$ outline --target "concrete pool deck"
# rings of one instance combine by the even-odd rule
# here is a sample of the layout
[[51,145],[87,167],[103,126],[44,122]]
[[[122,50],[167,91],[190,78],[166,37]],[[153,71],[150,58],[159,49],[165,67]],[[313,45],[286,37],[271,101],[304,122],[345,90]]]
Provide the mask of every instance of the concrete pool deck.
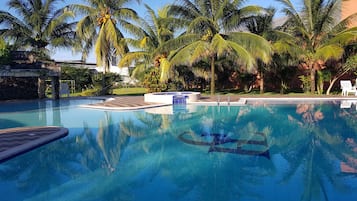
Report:
[[[201,98],[197,102],[193,102],[187,103],[193,105],[221,105],[240,106],[248,104],[257,104],[265,102],[272,102],[280,104],[286,104],[299,101],[304,102],[327,101],[335,101],[333,100],[344,101],[342,100],[349,101],[356,103],[357,101],[357,96],[342,96],[338,95],[330,96],[287,96],[283,95],[279,96],[265,96],[253,95],[249,96],[245,95],[216,95],[212,96],[208,95],[201,95]],[[165,106],[172,105],[170,104],[156,103],[144,101],[144,96],[119,96],[115,97],[107,98],[104,102],[86,105],[82,105],[82,107],[95,109],[114,110],[135,110],[142,109]]]

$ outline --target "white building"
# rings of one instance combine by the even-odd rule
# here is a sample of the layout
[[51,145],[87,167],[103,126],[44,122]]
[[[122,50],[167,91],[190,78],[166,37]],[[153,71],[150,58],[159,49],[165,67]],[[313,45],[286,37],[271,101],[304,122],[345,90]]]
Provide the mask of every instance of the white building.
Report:
[[[130,77],[130,75],[129,68],[133,68],[135,67],[120,67],[113,65],[111,65],[109,71],[109,72],[118,74],[121,76],[122,80],[123,83],[128,84],[135,84],[138,82],[137,80]],[[64,64],[72,66],[76,68],[85,68],[97,71],[98,72],[103,72],[103,67],[99,66],[98,67],[96,63],[83,63],[83,62],[79,60],[76,60],[72,61],[56,61],[57,64]]]

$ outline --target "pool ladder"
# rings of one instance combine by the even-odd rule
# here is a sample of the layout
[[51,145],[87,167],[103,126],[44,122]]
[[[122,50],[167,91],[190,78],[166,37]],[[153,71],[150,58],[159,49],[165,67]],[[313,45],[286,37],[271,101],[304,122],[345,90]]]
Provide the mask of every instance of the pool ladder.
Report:
[[[218,94],[217,99],[217,105],[219,106],[221,103],[221,98]],[[230,101],[230,96],[227,96],[227,104],[229,107],[230,103],[231,99]]]

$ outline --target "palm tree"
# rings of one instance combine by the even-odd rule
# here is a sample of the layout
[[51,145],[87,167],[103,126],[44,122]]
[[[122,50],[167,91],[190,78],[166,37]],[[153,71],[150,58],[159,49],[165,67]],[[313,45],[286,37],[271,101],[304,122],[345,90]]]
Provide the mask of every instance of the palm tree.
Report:
[[343,56],[345,46],[355,41],[357,35],[355,31],[356,27],[351,29],[346,29],[346,25],[356,18],[357,14],[352,15],[344,20],[337,23],[336,20],[339,12],[341,0],[335,0],[330,1],[322,0],[304,0],[298,5],[303,5],[301,10],[297,10],[291,2],[290,0],[276,0],[283,4],[286,17],[287,15],[287,20],[283,26],[286,32],[290,33],[295,36],[297,43],[301,48],[302,53],[300,55],[301,66],[309,71],[311,91],[311,93],[315,93],[316,86],[315,81],[316,72],[324,67],[325,62],[332,59],[337,60]]
[[[137,13],[132,9],[124,7],[126,3],[132,2],[130,0],[86,0],[87,4],[72,4],[67,7],[73,10],[84,17],[78,22],[76,32],[80,42],[78,49],[82,51],[82,58],[85,59],[89,52],[94,46],[97,64],[99,66],[103,66],[103,75],[108,72],[114,55],[122,55],[128,51],[128,47],[124,40],[124,36],[121,30],[119,30],[119,26],[128,30],[132,25],[128,20],[137,18]],[[102,93],[105,93],[105,74],[102,81]]]
[[165,43],[165,47],[169,49],[175,48],[176,50],[169,55],[169,59],[172,65],[181,65],[179,64],[191,65],[200,61],[205,61],[210,64],[211,72],[211,94],[215,94],[215,64],[217,60],[224,58],[231,59],[237,64],[245,66],[250,71],[255,65],[255,60],[259,58],[266,64],[270,59],[271,45],[263,38],[253,33],[233,31],[240,29],[240,25],[255,14],[261,11],[260,7],[253,6],[249,6],[241,8],[244,2],[240,0],[233,1],[215,0],[199,0],[195,1],[185,0],[180,0],[181,4],[175,4],[170,7],[170,11],[176,16],[182,19],[186,20],[187,26],[185,33],[178,37]]
[[68,7],[73,10],[78,14],[85,16],[78,22],[76,31],[78,36],[82,43],[82,54],[84,54],[83,58],[86,58],[86,56],[94,45],[97,62],[98,65],[104,67],[104,72],[109,71],[109,67],[111,60],[112,55],[113,57],[112,51],[119,55],[124,53],[127,51],[127,47],[123,40],[123,35],[122,31],[118,29],[118,26],[125,28],[132,26],[127,20],[137,18],[137,14],[133,9],[122,7],[131,0],[103,0],[105,1],[97,0],[86,0],[87,4],[73,4]]
[[[273,24],[273,18],[276,12],[274,8],[269,8],[266,13],[255,17],[250,19],[247,23],[246,25],[249,31],[255,34],[259,35],[263,37],[269,41],[273,40],[274,31]],[[267,66],[263,64],[264,63],[258,61],[258,68],[260,79],[260,93],[264,93],[264,70],[265,72]]]
[[133,47],[138,50],[126,53],[120,61],[119,66],[128,66],[135,62],[136,67],[133,73],[134,76],[140,77],[146,69],[153,66],[160,67],[163,73],[161,73],[161,81],[166,81],[168,77],[164,77],[165,73],[169,68],[169,64],[166,59],[168,53],[164,52],[160,52],[154,53],[158,47],[159,47],[165,42],[169,40],[174,38],[175,24],[179,24],[180,20],[172,17],[169,12],[169,7],[165,6],[158,10],[157,15],[154,10],[145,4],[146,9],[151,19],[148,20],[140,18],[138,21],[138,26],[127,31],[129,31],[136,38],[127,38],[126,41]]
[[47,49],[49,46],[56,47],[70,47],[72,44],[74,36],[74,32],[73,30],[75,23],[67,23],[68,20],[74,17],[74,15],[71,11],[64,9],[55,9],[55,5],[60,0],[10,0],[8,3],[9,7],[15,9],[16,15],[10,13],[5,11],[0,11],[0,23],[2,27],[0,31],[1,36],[12,42],[15,49],[22,49],[27,50],[29,49],[38,53],[43,57],[49,58],[49,50]]

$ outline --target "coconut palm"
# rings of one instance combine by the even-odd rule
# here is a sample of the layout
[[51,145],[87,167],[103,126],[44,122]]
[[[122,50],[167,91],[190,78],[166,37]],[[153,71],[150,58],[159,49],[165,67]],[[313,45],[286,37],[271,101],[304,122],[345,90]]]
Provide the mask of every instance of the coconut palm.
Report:
[[[103,73],[106,74],[108,72],[112,62],[112,57],[116,55],[122,55],[128,51],[128,48],[124,40],[124,36],[122,32],[119,28],[129,29],[132,25],[128,20],[137,18],[137,13],[132,9],[124,7],[127,3],[131,2],[131,0],[86,0],[87,4],[72,4],[67,7],[73,10],[84,17],[78,22],[76,30],[77,35],[80,41],[79,46],[77,42],[76,48],[82,52],[82,58],[85,59],[91,49],[94,47],[97,65],[103,67]],[[102,93],[106,93],[107,85],[106,87],[105,76],[104,74],[102,82]]]
[[245,21],[261,11],[260,7],[252,6],[242,7],[244,1],[240,0],[233,1],[217,0],[199,0],[195,1],[185,0],[180,0],[181,4],[175,4],[170,7],[170,11],[176,16],[182,19],[186,20],[187,26],[185,33],[178,37],[165,43],[166,48],[177,49],[170,54],[169,58],[172,65],[191,65],[201,61],[205,61],[210,64],[211,72],[211,94],[215,93],[215,62],[220,59],[225,58],[233,60],[237,64],[244,66],[249,70],[253,69],[256,59],[259,58],[265,63],[269,62],[271,49],[270,44],[263,38],[255,34],[244,32],[233,31],[238,29]]
[[[134,76],[138,77],[142,77],[143,72],[148,68],[153,66],[160,67],[164,73],[168,68],[169,64],[166,59],[168,53],[164,52],[160,52],[154,53],[157,48],[161,46],[164,42],[174,38],[174,33],[176,24],[180,24],[180,19],[173,18],[168,11],[169,11],[168,6],[164,6],[158,10],[157,15],[152,8],[145,4],[146,9],[149,16],[149,20],[140,18],[138,21],[138,27],[127,30],[136,38],[127,38],[127,42],[133,47],[138,50],[126,53],[120,61],[119,66],[129,66],[133,63],[135,63],[136,67],[133,73]],[[163,76],[167,74],[161,73],[161,81],[166,81],[168,78]]]
[[16,14],[4,11],[0,11],[0,22],[1,26],[0,33],[2,37],[13,43],[15,49],[31,50],[36,52],[45,57],[49,57],[49,51],[48,47],[71,47],[74,37],[74,33],[73,29],[76,24],[67,22],[75,16],[71,11],[64,9],[55,9],[55,6],[60,0],[10,0],[8,4],[10,8],[14,9]]
[[[261,36],[270,41],[273,40],[274,31],[273,24],[273,18],[276,12],[274,8],[269,8],[266,13],[263,14],[250,19],[246,24],[247,27],[249,31],[253,33]],[[260,93],[264,93],[264,71],[266,70],[267,66],[262,63],[258,61],[258,68],[260,79]]]
[[341,0],[333,0],[329,1],[325,0],[305,0],[297,5],[302,5],[302,10],[297,10],[290,0],[276,0],[284,5],[283,10],[288,19],[283,26],[286,32],[290,33],[295,36],[297,43],[301,48],[302,52],[300,55],[301,66],[309,71],[311,93],[315,93],[316,86],[315,81],[316,71],[324,68],[325,61],[332,59],[339,60],[343,55],[345,46],[357,40],[356,27],[351,29],[346,29],[346,27],[351,21],[356,19],[357,14],[352,15],[337,23],[340,6]]
[[82,43],[82,52],[85,56],[90,50],[94,46],[97,62],[98,65],[104,67],[103,71],[108,73],[113,53],[114,52],[119,55],[123,54],[129,50],[123,40],[124,37],[122,31],[118,27],[126,28],[132,25],[127,21],[134,18],[137,18],[137,13],[132,9],[124,7],[126,3],[130,2],[130,0],[103,0],[105,1],[97,0],[86,0],[87,4],[73,4],[68,7],[80,15],[84,15],[77,25],[76,32]]

